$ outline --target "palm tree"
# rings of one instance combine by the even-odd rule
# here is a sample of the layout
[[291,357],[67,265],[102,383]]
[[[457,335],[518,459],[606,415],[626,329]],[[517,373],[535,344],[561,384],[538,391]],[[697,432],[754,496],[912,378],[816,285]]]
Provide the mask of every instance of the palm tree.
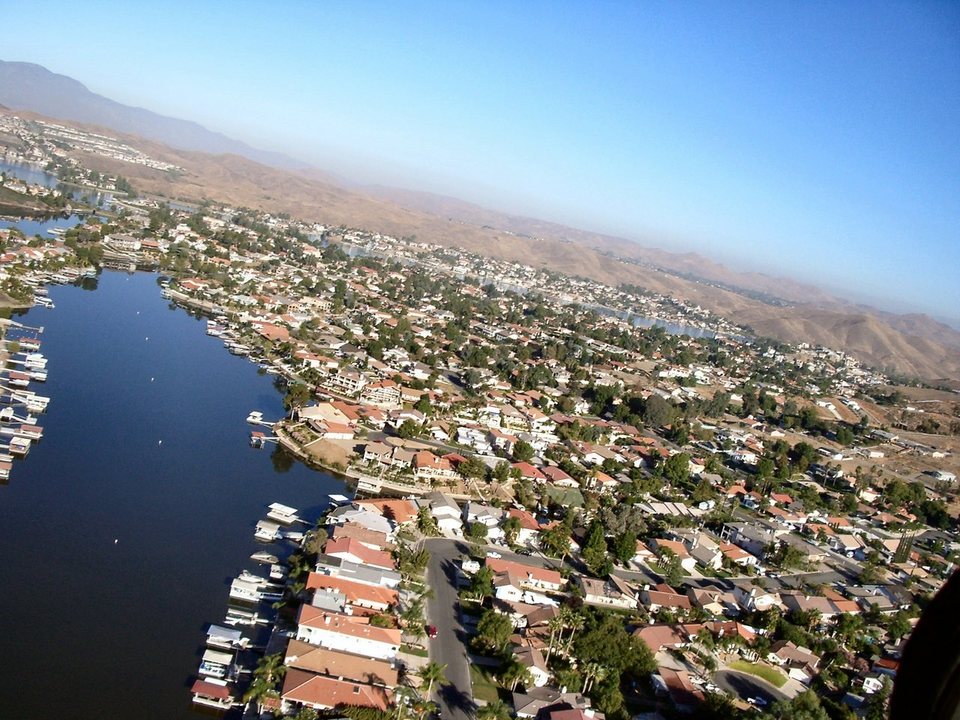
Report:
[[585,624],[585,617],[580,613],[569,609],[565,625],[570,631],[567,640],[566,654],[569,655],[571,651],[574,637],[577,631],[583,628]]
[[262,657],[253,672],[253,679],[250,686],[243,696],[244,701],[259,700],[268,697],[279,697],[276,687],[280,679],[285,675],[287,668],[280,653],[276,653]]
[[509,683],[511,692],[515,691],[518,684],[529,685],[532,681],[532,676],[528,668],[514,658],[511,658],[502,672],[501,679],[504,684]]
[[607,677],[609,670],[605,665],[595,662],[589,662],[584,664],[584,680],[583,693],[589,692],[596,680],[602,680]]
[[426,697],[430,697],[434,683],[438,683],[442,684],[446,682],[445,670],[447,666],[436,663],[431,661],[422,667],[418,673],[422,681],[427,683],[427,688]]
[[421,698],[419,692],[414,688],[407,685],[398,685],[394,690],[394,698],[396,713],[395,720],[401,720],[405,715],[407,707],[413,707]]
[[485,705],[477,710],[477,720],[509,720],[510,714],[508,707],[502,700],[497,699]]
[[565,622],[564,618],[560,613],[549,620],[547,624],[550,630],[550,635],[547,654],[545,659],[548,663],[555,647],[555,641],[559,641],[565,626]]

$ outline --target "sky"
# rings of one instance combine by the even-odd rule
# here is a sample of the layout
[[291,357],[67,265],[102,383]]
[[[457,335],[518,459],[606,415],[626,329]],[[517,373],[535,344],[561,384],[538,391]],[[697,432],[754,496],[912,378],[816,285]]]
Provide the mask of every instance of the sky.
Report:
[[499,209],[611,233],[669,250],[696,251],[736,268],[788,275],[891,310],[917,310],[953,320],[960,312],[960,3],[942,2],[547,2],[164,2],[0,2],[4,27],[34,30],[4,33],[1,59],[34,62],[76,79],[111,99],[194,121],[261,148],[282,151],[354,180],[439,192]]

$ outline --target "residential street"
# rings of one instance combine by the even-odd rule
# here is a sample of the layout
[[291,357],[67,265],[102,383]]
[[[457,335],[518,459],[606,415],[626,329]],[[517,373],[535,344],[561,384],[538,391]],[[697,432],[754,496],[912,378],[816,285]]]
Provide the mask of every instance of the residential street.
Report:
[[430,660],[446,666],[445,672],[448,684],[436,689],[434,700],[438,701],[440,716],[444,720],[467,720],[474,717],[476,707],[473,700],[469,666],[466,650],[467,637],[460,623],[457,587],[458,560],[466,554],[466,544],[461,541],[439,538],[431,538],[423,542],[430,555],[430,560],[427,571],[427,582],[434,594],[427,604],[428,623],[437,626],[437,636],[429,640]]

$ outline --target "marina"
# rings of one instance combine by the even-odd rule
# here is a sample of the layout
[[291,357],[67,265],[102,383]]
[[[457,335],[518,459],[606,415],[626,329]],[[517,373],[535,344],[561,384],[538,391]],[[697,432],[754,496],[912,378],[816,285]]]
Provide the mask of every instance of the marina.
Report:
[[[16,321],[45,330],[23,336],[16,359],[40,352],[50,371],[42,395],[0,379],[0,395],[14,412],[4,426],[21,428],[30,414],[44,427],[40,444],[28,437],[0,435],[0,479],[15,447],[22,445],[29,458],[14,463],[9,484],[0,488],[0,537],[9,554],[0,611],[0,624],[7,646],[18,658],[0,678],[0,702],[19,717],[122,718],[133,706],[143,718],[191,718],[201,711],[230,709],[238,703],[245,674],[235,681],[197,675],[205,649],[236,653],[236,662],[248,669],[256,664],[247,654],[266,644],[276,612],[268,601],[229,601],[231,583],[245,568],[278,588],[274,569],[294,546],[290,538],[278,537],[261,548],[251,535],[270,504],[280,500],[304,518],[314,518],[327,507],[326,494],[343,492],[344,484],[330,475],[307,468],[275,446],[259,453],[246,448],[248,408],[257,406],[266,417],[283,417],[284,409],[271,377],[258,374],[256,364],[232,356],[206,337],[206,323],[168,305],[159,295],[156,274],[103,272],[94,291],[57,283],[48,289],[56,310],[36,306]],[[211,647],[207,622],[242,633],[250,649]],[[70,595],[70,613],[62,613],[63,592]],[[149,668],[149,672],[131,674],[131,667]],[[44,518],[42,529],[36,518],[39,508]]]

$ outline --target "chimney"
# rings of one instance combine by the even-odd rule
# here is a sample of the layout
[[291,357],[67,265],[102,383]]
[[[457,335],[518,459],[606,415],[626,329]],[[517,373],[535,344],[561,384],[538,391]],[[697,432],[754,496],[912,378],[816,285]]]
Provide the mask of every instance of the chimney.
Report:
[[329,625],[330,623],[330,619],[329,615],[324,614],[324,623],[325,625]]

